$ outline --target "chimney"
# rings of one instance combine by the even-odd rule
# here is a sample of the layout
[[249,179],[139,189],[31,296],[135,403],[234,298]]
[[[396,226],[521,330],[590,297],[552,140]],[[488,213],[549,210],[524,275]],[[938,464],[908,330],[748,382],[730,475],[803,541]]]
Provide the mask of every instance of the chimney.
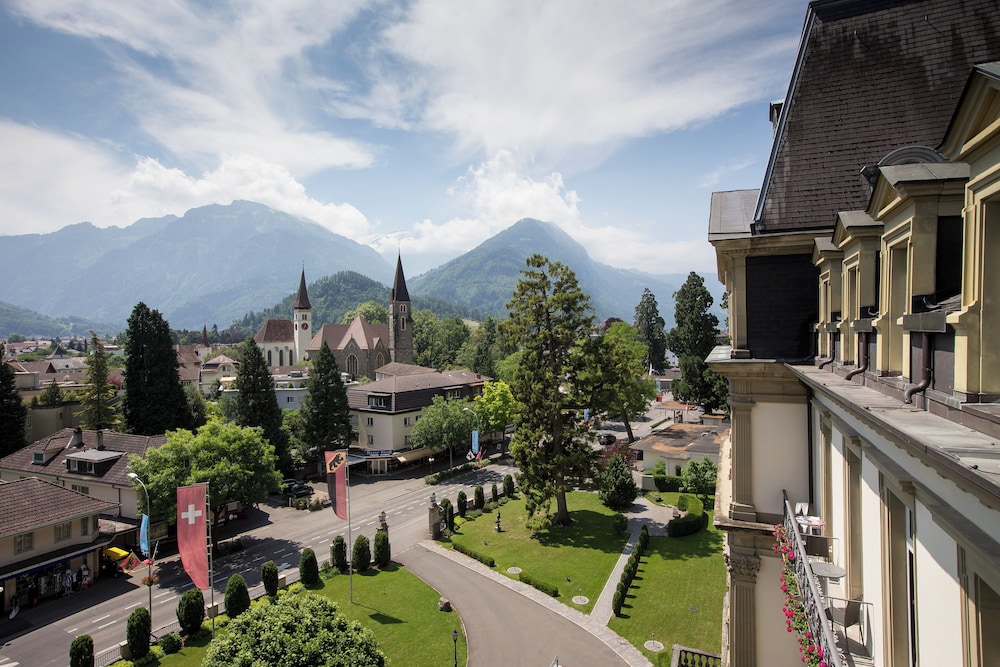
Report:
[[83,433],[82,428],[77,427],[74,431],[70,441],[67,445],[67,448],[74,447],[81,447],[83,444]]
[[103,435],[103,429],[99,429],[96,431],[97,445],[97,450],[104,450]]

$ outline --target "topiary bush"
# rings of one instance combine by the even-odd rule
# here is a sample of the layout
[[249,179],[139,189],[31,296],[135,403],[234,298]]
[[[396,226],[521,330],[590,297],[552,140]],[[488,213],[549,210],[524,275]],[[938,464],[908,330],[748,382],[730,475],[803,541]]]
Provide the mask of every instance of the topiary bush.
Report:
[[360,572],[367,571],[371,565],[371,552],[370,543],[367,537],[363,535],[359,535],[355,540],[352,552],[352,560],[351,564],[354,571]]
[[205,618],[205,604],[204,597],[201,591],[197,589],[188,589],[181,597],[177,606],[176,613],[177,619],[182,631],[189,636],[199,631]]
[[442,510],[446,528],[449,531],[454,531],[454,509],[449,499],[443,498],[439,504]]
[[615,616],[620,616],[623,603],[626,595],[619,591],[617,589],[613,597],[613,612]]
[[683,511],[687,511],[689,506],[690,501],[690,497],[686,495],[681,495],[678,499],[677,506],[678,510]]
[[279,580],[279,575],[276,563],[272,560],[264,563],[261,567],[261,579],[268,596],[273,597],[277,595]]
[[347,552],[346,541],[343,535],[338,535],[333,541],[331,548],[331,557],[334,567],[341,572],[346,572],[348,567],[347,558]]
[[612,515],[612,529],[616,535],[622,535],[627,529],[628,521],[624,514],[617,512]]
[[506,474],[503,479],[503,492],[505,497],[509,498],[513,498],[515,493],[515,488],[514,479],[511,474]]
[[560,595],[557,587],[536,579],[522,571],[519,575],[519,580],[553,597],[557,597]]
[[467,508],[467,494],[463,491],[459,491],[457,498],[456,504],[458,509],[458,514],[463,520],[466,516]]
[[602,503],[611,509],[621,511],[629,508],[633,504],[638,492],[638,488],[626,461],[622,456],[615,455],[610,460],[601,474],[599,496]]
[[391,558],[391,550],[388,533],[384,531],[378,531],[374,537],[373,557],[376,565],[381,569],[389,565]]
[[127,622],[126,639],[133,661],[141,660],[150,652],[151,619],[148,609],[144,607],[137,607],[130,615]]
[[493,482],[491,490],[491,499],[494,504],[498,503],[499,494],[497,485]]
[[476,509],[483,510],[485,503],[485,494],[482,485],[477,485],[474,490],[474,506]]
[[452,545],[454,550],[472,558],[473,558],[489,567],[495,567],[495,560],[491,557],[481,554],[458,543],[453,543]]
[[227,582],[224,597],[224,602],[226,614],[232,619],[237,617],[244,612],[250,607],[250,599],[246,581],[239,573],[230,576]]
[[69,653],[70,663],[70,667],[94,667],[94,646],[92,636],[85,634],[76,637],[71,644]]
[[649,533],[648,528],[644,523],[640,529],[639,540],[639,552],[644,553],[648,547],[649,537]]
[[690,498],[686,496],[681,496],[678,502],[678,507],[683,500],[687,509],[687,514],[682,517],[676,519],[672,519],[668,524],[667,528],[669,537],[680,537],[694,534],[707,527],[708,521],[708,514],[704,510],[702,502],[696,498]]
[[176,633],[171,633],[161,638],[158,644],[163,650],[165,654],[173,654],[178,652],[182,648],[182,643],[179,634],[175,632]]
[[307,547],[301,552],[299,566],[300,581],[307,587],[313,587],[320,583],[318,564],[315,553],[312,549]]

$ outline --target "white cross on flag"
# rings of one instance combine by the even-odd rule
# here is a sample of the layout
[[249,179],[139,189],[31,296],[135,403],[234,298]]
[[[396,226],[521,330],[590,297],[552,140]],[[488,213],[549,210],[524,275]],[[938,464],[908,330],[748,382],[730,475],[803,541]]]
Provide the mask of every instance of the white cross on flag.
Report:
[[204,485],[177,487],[177,531],[178,547],[184,569],[190,576],[196,588],[203,590],[209,588],[207,539],[206,494]]

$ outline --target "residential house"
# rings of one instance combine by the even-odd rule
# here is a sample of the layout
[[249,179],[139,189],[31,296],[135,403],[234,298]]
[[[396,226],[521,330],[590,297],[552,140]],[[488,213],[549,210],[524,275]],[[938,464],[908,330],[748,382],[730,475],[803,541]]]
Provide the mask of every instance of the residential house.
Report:
[[996,665],[1000,659],[1000,415],[1000,364],[997,360],[1000,283],[993,274],[1000,247],[990,231],[1000,215],[1000,6],[984,0],[853,1],[818,0],[810,3],[787,97],[771,107],[775,127],[772,150],[761,190],[713,193],[709,237],[716,250],[719,276],[729,293],[730,345],[717,347],[707,361],[728,379],[733,428],[722,449],[715,525],[724,530],[729,586],[724,622],[723,666],[800,665],[803,658],[828,665]]
[[435,396],[442,396],[448,399],[472,399],[481,392],[486,378],[470,371],[461,370],[440,372],[432,369],[416,372],[413,366],[401,365],[392,367],[402,374],[389,376],[374,382],[352,386],[347,389],[348,404],[358,437],[357,453],[367,458],[369,471],[375,474],[384,474],[393,470],[399,464],[417,463],[433,455],[434,449],[427,447],[413,449],[410,435],[424,408],[431,405]]
[[667,475],[680,475],[684,467],[690,462],[709,458],[718,466],[721,441],[728,433],[727,427],[689,423],[674,423],[655,431],[631,444],[630,449],[636,453],[636,464],[643,473],[650,474],[659,462],[665,463]]
[[213,393],[218,385],[220,388],[224,385],[228,386],[235,378],[238,370],[239,363],[226,355],[220,354],[204,362],[201,367],[199,384],[203,393],[207,396]]
[[0,578],[0,609],[6,616],[16,606],[29,606],[42,599],[72,591],[74,586],[86,586],[100,571],[102,548],[109,544],[113,536],[101,530],[100,516],[115,513],[118,504],[97,499],[55,483],[34,477],[26,477],[18,480],[0,482]]

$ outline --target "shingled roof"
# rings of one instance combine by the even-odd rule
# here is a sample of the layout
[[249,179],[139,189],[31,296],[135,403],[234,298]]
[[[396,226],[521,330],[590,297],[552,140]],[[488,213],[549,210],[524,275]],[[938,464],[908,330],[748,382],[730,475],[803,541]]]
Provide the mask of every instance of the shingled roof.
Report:
[[288,342],[294,340],[294,330],[292,321],[287,319],[268,319],[260,328],[254,338],[255,342],[259,344],[275,342]]
[[871,190],[859,170],[903,146],[939,146],[973,65],[1000,59],[1000,17],[995,0],[817,0],[809,5],[798,56],[777,128],[762,193],[755,212],[755,233],[775,233],[833,228],[838,211],[865,209]]
[[387,346],[389,333],[387,324],[374,324],[366,322],[359,315],[349,324],[324,324],[306,349],[310,352],[318,352],[325,341],[331,350],[337,350],[344,349],[349,341],[353,338],[361,349],[374,349],[381,340]]
[[0,507],[4,508],[0,515],[0,538],[3,538],[82,517],[108,512],[116,508],[118,504],[100,500],[59,485],[32,477],[9,482],[0,482]]

